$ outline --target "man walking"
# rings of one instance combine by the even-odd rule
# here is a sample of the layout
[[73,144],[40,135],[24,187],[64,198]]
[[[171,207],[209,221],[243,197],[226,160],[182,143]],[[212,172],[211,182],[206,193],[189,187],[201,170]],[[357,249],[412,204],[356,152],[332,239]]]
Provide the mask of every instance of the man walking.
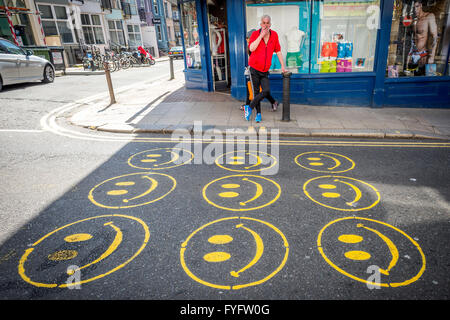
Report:
[[[249,122],[253,109],[256,109],[256,113],[255,122],[261,122],[261,109],[260,102],[270,94],[269,71],[272,61],[273,53],[276,53],[281,65],[281,69],[283,73],[286,72],[285,66],[282,55],[278,35],[275,31],[270,30],[271,24],[271,19],[269,15],[262,15],[260,24],[261,29],[253,32],[249,40],[249,49],[251,53],[249,60],[250,74],[252,81],[254,93],[258,92],[260,93],[254,95],[254,97],[249,106],[245,106],[245,119]],[[259,92],[260,86],[262,90]]]

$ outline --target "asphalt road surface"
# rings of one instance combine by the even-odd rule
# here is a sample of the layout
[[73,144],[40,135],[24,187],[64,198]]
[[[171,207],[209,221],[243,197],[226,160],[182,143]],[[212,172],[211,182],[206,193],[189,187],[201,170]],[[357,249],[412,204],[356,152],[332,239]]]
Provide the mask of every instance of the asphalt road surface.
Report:
[[[7,112],[2,108],[3,128],[0,132],[1,187],[0,266],[0,300],[49,300],[198,300],[265,300],[448,300],[450,296],[450,271],[449,144],[441,141],[326,139],[283,139],[267,142],[250,139],[243,144],[212,143],[208,141],[172,141],[170,135],[146,135],[130,141],[121,135],[95,134],[95,139],[75,139],[41,130],[39,122],[40,116],[65,100],[42,109],[35,105],[36,113]],[[183,311],[179,308],[170,311],[178,315]],[[8,93],[1,101],[13,100]]]

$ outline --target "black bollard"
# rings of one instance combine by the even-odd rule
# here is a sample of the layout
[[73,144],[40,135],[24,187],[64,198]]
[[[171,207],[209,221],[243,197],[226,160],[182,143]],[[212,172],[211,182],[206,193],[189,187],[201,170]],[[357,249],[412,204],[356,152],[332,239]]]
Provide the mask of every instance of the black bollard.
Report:
[[290,78],[292,74],[293,73],[288,71],[283,73],[282,72],[283,78],[283,100],[282,105],[283,103],[282,116],[282,121],[290,121]]
[[168,80],[173,80],[174,78],[174,74],[173,61],[173,57],[171,56],[169,57],[170,63],[170,79]]

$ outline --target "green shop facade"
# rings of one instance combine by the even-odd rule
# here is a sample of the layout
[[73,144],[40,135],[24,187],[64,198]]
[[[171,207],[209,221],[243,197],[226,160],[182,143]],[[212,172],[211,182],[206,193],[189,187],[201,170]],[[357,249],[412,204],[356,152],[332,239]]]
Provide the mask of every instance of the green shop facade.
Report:
[[[187,88],[230,93],[237,100],[245,100],[246,94],[245,68],[248,62],[246,36],[249,31],[259,29],[260,18],[266,14],[271,17],[272,27],[279,35],[283,58],[288,69],[292,73],[290,87],[290,102],[297,104],[347,106],[389,107],[450,108],[450,67],[449,62],[450,44],[450,0],[311,0],[299,1],[265,0],[179,0],[185,60],[185,79]],[[283,89],[279,60],[274,55],[270,72],[272,96],[281,101]]]

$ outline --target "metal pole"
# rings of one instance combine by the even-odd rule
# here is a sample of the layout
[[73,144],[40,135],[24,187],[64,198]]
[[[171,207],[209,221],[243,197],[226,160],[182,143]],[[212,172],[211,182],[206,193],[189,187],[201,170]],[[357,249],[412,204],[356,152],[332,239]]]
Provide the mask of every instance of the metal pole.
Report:
[[110,99],[110,105],[116,103],[111,77],[108,63],[106,62],[104,62],[104,68],[107,82],[109,91]]
[[173,57],[171,56],[169,57],[170,63],[170,79],[168,80],[172,80],[176,77],[174,77],[173,60]]
[[290,78],[292,74],[293,73],[288,71],[283,73],[283,100],[282,105],[283,103],[282,116],[282,121],[290,121]]

